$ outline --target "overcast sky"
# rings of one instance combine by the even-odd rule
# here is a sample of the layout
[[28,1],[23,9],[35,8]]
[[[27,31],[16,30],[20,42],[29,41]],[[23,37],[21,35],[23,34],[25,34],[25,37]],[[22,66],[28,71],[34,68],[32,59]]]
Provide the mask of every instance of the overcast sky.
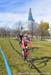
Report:
[[22,21],[28,21],[28,18],[29,8],[32,8],[32,13],[33,17],[36,22],[40,22],[41,20],[49,22],[51,25],[51,0],[0,0],[0,27],[3,26],[7,26],[14,27],[14,24],[18,22],[17,21],[21,20]]

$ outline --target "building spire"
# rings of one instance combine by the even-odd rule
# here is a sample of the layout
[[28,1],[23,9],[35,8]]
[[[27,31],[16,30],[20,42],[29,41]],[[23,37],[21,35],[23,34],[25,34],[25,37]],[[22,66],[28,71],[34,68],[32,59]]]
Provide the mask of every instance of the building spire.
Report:
[[29,12],[28,21],[34,21],[31,10],[31,9],[30,7]]

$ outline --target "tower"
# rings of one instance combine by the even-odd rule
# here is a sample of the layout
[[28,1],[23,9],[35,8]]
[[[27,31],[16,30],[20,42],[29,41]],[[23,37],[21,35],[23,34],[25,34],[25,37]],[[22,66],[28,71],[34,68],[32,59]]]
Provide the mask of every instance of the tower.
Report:
[[35,20],[33,18],[31,8],[29,10],[28,21],[28,25],[29,31],[32,35],[33,37],[34,31],[34,26]]
[[29,12],[28,21],[34,21],[31,10],[31,9],[30,7]]

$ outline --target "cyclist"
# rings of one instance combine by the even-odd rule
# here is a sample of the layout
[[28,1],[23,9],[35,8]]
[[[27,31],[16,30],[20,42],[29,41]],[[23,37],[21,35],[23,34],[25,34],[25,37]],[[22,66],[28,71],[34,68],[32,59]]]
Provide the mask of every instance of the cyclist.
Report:
[[29,40],[27,35],[24,35],[22,38],[21,48],[23,49],[22,54],[24,59],[27,59],[28,54],[29,54],[27,46],[28,46],[28,44]]

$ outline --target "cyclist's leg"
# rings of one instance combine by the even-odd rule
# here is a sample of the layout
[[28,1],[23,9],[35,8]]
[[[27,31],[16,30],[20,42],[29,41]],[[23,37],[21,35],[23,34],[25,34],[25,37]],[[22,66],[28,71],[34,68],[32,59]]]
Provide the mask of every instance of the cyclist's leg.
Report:
[[28,55],[28,49],[26,47],[24,53],[24,58],[27,59]]
[[24,59],[24,49],[22,49],[22,56]]
[[26,48],[22,50],[22,56],[24,60],[26,60],[28,56],[28,52],[27,48]]

